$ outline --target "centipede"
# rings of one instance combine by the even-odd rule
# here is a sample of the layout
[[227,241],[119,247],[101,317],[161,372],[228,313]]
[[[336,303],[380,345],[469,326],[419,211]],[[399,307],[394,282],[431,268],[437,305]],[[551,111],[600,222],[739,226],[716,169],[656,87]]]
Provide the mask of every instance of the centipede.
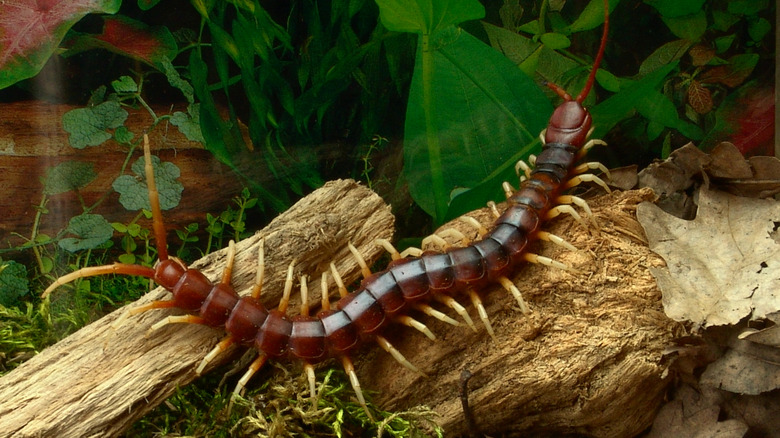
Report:
[[[474,326],[468,310],[457,300],[467,298],[476,309],[487,332],[493,337],[493,329],[481,301],[480,292],[490,285],[499,284],[514,297],[521,312],[528,313],[531,309],[511,279],[525,263],[536,263],[571,271],[570,266],[533,252],[536,241],[544,240],[574,250],[573,246],[561,238],[543,230],[546,223],[564,213],[585,224],[576,207],[597,227],[587,201],[569,192],[582,183],[593,183],[610,192],[607,182],[592,172],[599,171],[608,178],[610,172],[599,162],[582,162],[591,148],[605,142],[591,138],[593,118],[583,104],[594,85],[597,71],[604,55],[608,29],[608,8],[605,0],[605,17],[600,45],[584,87],[575,98],[554,84],[545,84],[564,100],[554,109],[547,127],[541,134],[543,146],[539,156],[516,164],[520,185],[516,190],[505,182],[506,206],[502,213],[492,204],[495,220],[489,230],[472,220],[479,237],[461,247],[451,246],[437,233],[422,241],[439,246],[437,251],[411,248],[399,253],[387,239],[378,241],[389,253],[392,259],[383,270],[373,272],[353,246],[348,246],[361,268],[363,279],[355,289],[349,292],[334,264],[321,275],[322,297],[320,307],[315,314],[310,308],[305,277],[301,277],[300,286],[302,306],[298,315],[288,315],[288,309],[294,282],[294,262],[290,264],[282,298],[276,308],[268,309],[260,299],[264,276],[264,245],[260,244],[256,278],[250,294],[242,297],[230,284],[236,245],[230,241],[227,264],[220,281],[212,282],[199,270],[190,268],[168,253],[165,228],[156,188],[148,138],[144,138],[145,175],[147,180],[158,259],[153,267],[121,263],[83,268],[56,279],[43,293],[44,298],[61,286],[79,279],[106,274],[135,275],[151,279],[171,293],[172,299],[153,301],[130,310],[129,315],[160,309],[180,308],[185,314],[166,317],[152,328],[175,323],[199,324],[223,330],[227,334],[203,359],[196,371],[199,375],[213,359],[235,344],[257,350],[257,356],[237,383],[233,393],[241,394],[249,381],[270,360],[288,359],[300,362],[307,377],[311,394],[315,395],[314,365],[334,358],[343,366],[359,403],[371,418],[355,369],[353,359],[359,347],[374,342],[410,370],[423,374],[384,336],[390,326],[400,324],[414,328],[430,338],[435,337],[424,323],[412,317],[413,310],[454,325],[460,323],[431,305],[436,301],[453,310],[470,326]],[[340,293],[334,303],[327,292],[331,279]]]

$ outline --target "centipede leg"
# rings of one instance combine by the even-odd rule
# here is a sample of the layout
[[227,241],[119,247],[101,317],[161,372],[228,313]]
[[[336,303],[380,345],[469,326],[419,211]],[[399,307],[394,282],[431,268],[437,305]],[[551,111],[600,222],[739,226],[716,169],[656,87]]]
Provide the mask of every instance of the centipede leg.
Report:
[[547,212],[546,219],[551,219],[556,217],[564,213],[569,215],[581,225],[585,228],[587,228],[587,225],[584,221],[580,214],[569,205],[563,204],[565,205],[559,205],[551,209]]
[[351,253],[360,267],[363,278],[369,277],[372,273],[365,260],[359,252],[354,246],[351,242],[348,244],[348,248]]
[[583,145],[583,146],[580,150],[577,155],[577,159],[580,159],[586,155],[589,150],[595,146],[599,145],[606,146],[607,143],[600,139],[591,139]]
[[355,393],[359,403],[362,406],[368,417],[371,421],[375,421],[369,410],[365,401],[361,388],[359,381],[355,372],[354,365],[350,359],[346,356],[341,356],[342,364],[344,369],[350,380],[351,385]]
[[579,273],[579,271],[564,263],[553,259],[536,254],[532,253],[525,253],[523,256],[525,260],[531,263],[540,264],[551,267],[574,273]]
[[381,336],[376,336],[376,342],[398,362],[405,367],[410,370],[418,373],[426,377],[428,376],[425,373],[421,371],[404,357],[388,340]]
[[407,326],[415,329],[421,332],[427,337],[432,340],[436,339],[435,335],[433,334],[425,324],[407,315],[401,315],[394,318],[394,321]]
[[556,198],[556,202],[563,204],[572,204],[576,205],[582,209],[587,215],[593,226],[597,231],[599,227],[591,210],[589,206],[585,200],[579,197],[571,195],[564,195]]
[[527,314],[531,312],[527,305],[523,298],[521,293],[511,280],[504,276],[498,278],[499,283],[509,292],[513,295],[517,302],[519,306],[522,313]]
[[219,342],[203,359],[199,365],[196,369],[196,374],[201,375],[206,366],[215,358],[220,354],[227,350],[229,347],[235,343],[235,339],[230,335],[228,335]]
[[572,168],[572,173],[577,174],[582,174],[589,171],[595,170],[599,170],[606,176],[608,180],[611,180],[611,174],[609,170],[602,163],[598,162],[587,162],[579,165],[573,169]]
[[466,323],[473,331],[477,331],[475,326],[467,310],[459,303],[453,298],[448,295],[440,294],[434,295],[434,299],[446,305],[452,309],[461,316]]
[[584,182],[592,182],[602,187],[607,193],[611,193],[611,190],[606,183],[606,182],[597,176],[592,174],[582,174],[576,176],[572,178],[564,185],[563,189],[568,189],[576,186]]
[[258,356],[249,366],[244,374],[239,380],[233,392],[233,397],[242,395],[244,391],[245,387],[248,382],[263,366],[268,360],[268,356],[261,352],[260,352]]
[[433,308],[428,304],[420,303],[413,306],[415,309],[420,311],[434,318],[451,325],[456,326],[460,326],[460,322],[437,310]]
[[472,303],[477,310],[479,317],[493,341],[497,343],[493,328],[488,317],[487,312],[477,292],[470,288],[469,287],[468,292],[469,296]]
[[548,241],[567,249],[574,252],[578,251],[578,249],[568,242],[562,238],[558,236],[545,231],[537,231],[537,237],[541,240]]

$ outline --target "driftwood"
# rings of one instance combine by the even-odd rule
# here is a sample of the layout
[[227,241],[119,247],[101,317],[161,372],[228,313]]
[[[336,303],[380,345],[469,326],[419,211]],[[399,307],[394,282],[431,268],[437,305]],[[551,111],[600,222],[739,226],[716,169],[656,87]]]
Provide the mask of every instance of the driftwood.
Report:
[[[378,348],[367,348],[356,359],[361,386],[375,394],[374,403],[386,409],[403,409],[422,404],[435,409],[448,437],[469,433],[459,397],[460,373],[467,368],[474,376],[469,383],[469,401],[478,431],[492,436],[580,434],[605,437],[633,436],[649,426],[670,379],[662,352],[681,329],[663,315],[659,291],[647,268],[664,263],[648,249],[634,213],[636,204],[653,196],[648,190],[602,196],[589,201],[600,226],[599,234],[567,218],[555,219],[549,229],[581,249],[575,253],[543,243],[536,251],[563,261],[580,271],[574,274],[543,266],[527,265],[514,280],[534,312],[522,315],[512,297],[499,286],[480,291],[497,336],[494,343],[470,308],[477,330],[448,326],[429,317],[420,317],[439,338],[433,342],[412,330],[395,324],[386,335],[406,357],[428,375],[427,379],[404,368]],[[120,310],[45,351],[0,380],[0,436],[108,436],[117,434],[179,387],[194,379],[194,368],[222,334],[209,328],[196,326],[167,327],[145,337],[147,328],[170,312],[148,312],[112,328]],[[338,200],[359,190],[353,182],[327,184],[325,202],[307,197],[254,237],[239,243],[234,284],[244,293],[253,279],[258,235],[266,236],[268,272],[277,274],[267,281],[264,291],[279,291],[288,262],[297,257],[299,271],[314,276],[332,259],[340,262],[339,270],[355,278],[357,269],[345,246],[351,240],[369,260],[378,255],[371,239],[390,236],[392,219],[377,199],[357,197],[371,207],[357,207],[357,201]],[[224,254],[219,253],[199,262],[212,279],[220,275]],[[493,220],[487,211],[470,214],[487,225]],[[473,230],[457,222],[449,225],[473,236]],[[142,302],[165,295],[158,289],[149,294]],[[317,281],[311,281],[313,299],[319,296]],[[271,303],[278,299],[264,295],[264,301]],[[469,298],[458,297],[464,305]]]
[[[671,378],[663,353],[682,328],[663,314],[660,292],[647,267],[663,265],[662,259],[648,250],[643,231],[634,217],[637,203],[654,197],[647,188],[643,191],[619,192],[588,200],[599,225],[599,234],[566,217],[554,220],[547,229],[571,242],[579,251],[575,253],[545,242],[537,252],[569,264],[581,273],[573,273],[538,265],[526,265],[513,280],[533,311],[527,315],[521,313],[513,297],[500,286],[480,292],[496,333],[496,342],[492,341],[472,310],[476,333],[464,327],[454,328],[427,317],[423,319],[439,338],[433,342],[407,329],[388,337],[404,355],[428,375],[428,379],[402,367],[382,351],[373,351],[359,363],[358,373],[364,387],[377,391],[373,402],[391,411],[426,404],[439,413],[438,421],[450,437],[470,433],[459,397],[461,371],[468,370],[474,375],[469,382],[469,402],[478,431],[489,436],[555,436],[571,434],[602,437],[630,437],[650,426]],[[469,214],[489,226],[493,219],[487,209]],[[447,225],[474,236],[474,229],[458,220]]]
[[[102,437],[118,435],[135,421],[164,400],[178,387],[186,385],[197,377],[194,372],[197,365],[223,334],[205,326],[185,325],[169,326],[148,334],[151,325],[175,311],[152,311],[119,320],[127,308],[123,308],[84,328],[41,353],[0,379],[0,436],[27,437],[49,436],[66,437]],[[240,293],[247,293],[254,280],[257,263],[257,246],[260,239],[265,238],[267,276],[262,299],[268,304],[278,303],[288,264],[295,258],[300,272],[311,274],[325,269],[334,260],[340,272],[347,273],[344,281],[355,281],[359,271],[346,246],[350,241],[369,259],[375,259],[380,252],[373,240],[392,237],[393,219],[389,209],[377,195],[352,181],[335,181],[327,184],[302,200],[254,236],[238,243],[232,283]],[[221,250],[192,264],[213,280],[219,280],[224,265],[225,251]],[[166,297],[166,292],[158,287],[131,306]],[[319,297],[319,280],[311,285],[313,296]],[[227,354],[212,363],[210,369],[225,360]]]
[[[119,174],[126,155],[127,148],[110,140],[99,146],[76,149],[70,146],[67,133],[62,126],[62,114],[79,107],[67,105],[56,105],[38,101],[0,103],[0,180],[5,195],[0,200],[0,210],[4,213],[0,224],[0,239],[4,244],[19,245],[25,242],[13,233],[29,236],[44,187],[38,182],[50,168],[65,161],[79,161],[93,164],[96,178],[78,193],[70,192],[51,196],[46,208],[52,213],[44,216],[37,232],[54,235],[66,226],[70,218],[82,213],[80,196],[88,206],[112,191],[111,184]],[[198,142],[190,141],[173,126],[159,126],[149,133],[153,151],[161,160],[174,162],[181,169],[181,180],[187,185],[178,208],[166,212],[169,228],[203,221],[204,211],[219,212],[231,203],[231,197],[241,192],[242,183]],[[128,222],[136,216],[137,211],[128,211],[118,205],[118,195],[113,193],[109,199],[92,212],[104,215],[110,222]],[[138,136],[152,125],[151,118],[145,110],[128,109],[129,115],[124,125]],[[158,115],[187,110],[183,106],[173,107],[154,107]],[[139,149],[131,163],[142,155]]]

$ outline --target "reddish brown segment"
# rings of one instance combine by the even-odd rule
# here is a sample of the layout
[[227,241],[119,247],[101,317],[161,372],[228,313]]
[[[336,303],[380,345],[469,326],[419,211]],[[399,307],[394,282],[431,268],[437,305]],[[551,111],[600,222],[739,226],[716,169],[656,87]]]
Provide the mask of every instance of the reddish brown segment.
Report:
[[[547,213],[570,179],[580,150],[585,144],[592,121],[590,114],[581,104],[594,83],[596,70],[603,55],[607,24],[606,18],[604,36],[591,73],[585,87],[575,100],[554,86],[566,101],[555,109],[546,130],[544,146],[528,179],[522,182],[520,188],[507,199],[509,207],[495,222],[493,229],[480,240],[462,248],[451,248],[441,252],[425,252],[421,256],[392,261],[387,268],[366,278],[357,289],[339,300],[333,309],[323,311],[312,317],[303,315],[289,318],[280,310],[268,311],[259,300],[252,297],[240,297],[227,282],[213,284],[200,271],[185,268],[180,262],[168,258],[165,248],[165,236],[158,205],[152,200],[155,217],[155,231],[160,259],[153,273],[147,268],[125,265],[115,265],[114,272],[131,273],[152,277],[160,285],[172,292],[174,306],[200,317],[205,325],[224,328],[235,342],[255,348],[269,357],[293,356],[307,363],[315,363],[334,356],[345,357],[363,341],[375,339],[390,322],[393,316],[402,315],[411,304],[430,301],[437,294],[452,295],[461,290],[478,287],[510,275],[523,263],[529,247],[537,239]],[[147,160],[147,178],[151,187],[153,183],[151,164]],[[85,271],[83,276],[98,275],[109,269]]]

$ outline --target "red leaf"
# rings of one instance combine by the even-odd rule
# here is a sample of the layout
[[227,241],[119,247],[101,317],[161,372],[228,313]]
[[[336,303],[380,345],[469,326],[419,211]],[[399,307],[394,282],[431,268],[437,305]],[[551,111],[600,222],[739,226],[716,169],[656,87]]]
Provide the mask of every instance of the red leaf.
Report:
[[6,87],[20,80],[31,77],[38,73],[44,64],[56,49],[67,31],[86,14],[94,12],[115,13],[119,8],[122,0],[7,0],[0,3],[0,88]]
[[164,27],[152,27],[126,17],[117,16],[115,17],[106,17],[102,34],[94,36],[95,39],[108,45],[108,49],[157,66],[163,56],[173,60],[177,51],[176,43],[169,31]]
[[736,145],[740,152],[748,156],[763,155],[774,155],[774,112],[775,108],[773,87],[759,85],[755,82],[749,82],[729,95],[720,106],[716,112],[716,126],[707,136],[702,145],[705,149],[713,146],[722,141],[729,141]]

